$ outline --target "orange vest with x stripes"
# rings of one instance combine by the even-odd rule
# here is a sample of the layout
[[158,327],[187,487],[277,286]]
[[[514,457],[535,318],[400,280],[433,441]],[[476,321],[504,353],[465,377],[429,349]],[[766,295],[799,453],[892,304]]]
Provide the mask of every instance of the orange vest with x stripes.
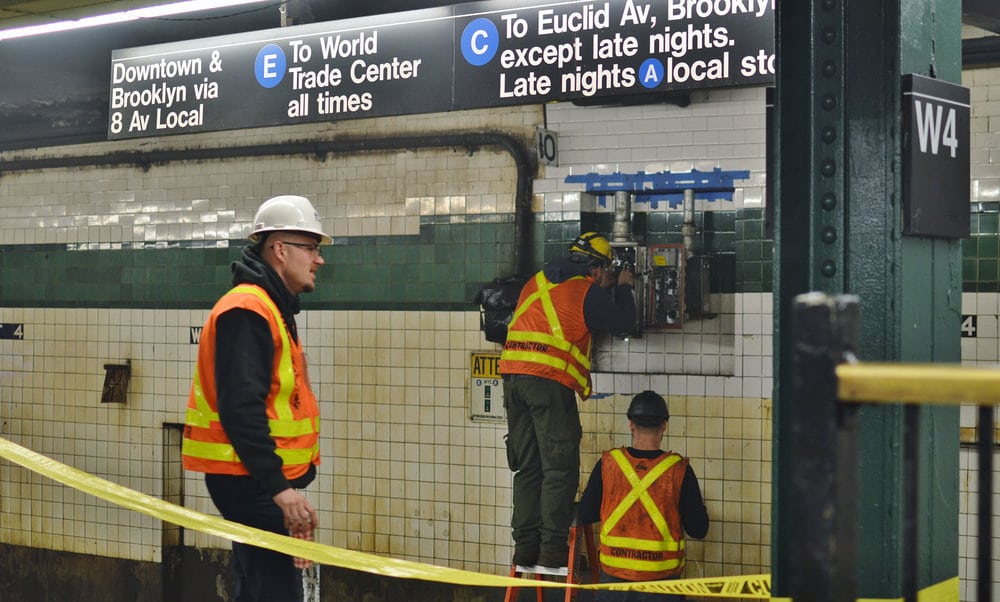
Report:
[[684,533],[678,508],[681,488],[688,461],[677,453],[666,453],[655,459],[633,458],[622,447],[602,453],[603,494],[601,507],[600,556],[601,567],[607,574],[631,581],[646,581],[680,576],[684,568]]

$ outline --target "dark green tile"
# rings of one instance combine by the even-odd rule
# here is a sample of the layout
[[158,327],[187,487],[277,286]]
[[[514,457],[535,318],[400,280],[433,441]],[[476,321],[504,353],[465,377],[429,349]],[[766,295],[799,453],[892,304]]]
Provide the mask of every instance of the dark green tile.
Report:
[[977,257],[978,251],[978,242],[979,236],[973,235],[968,238],[961,240],[962,254],[964,258],[973,258]]
[[998,260],[994,259],[981,259],[977,261],[978,265],[978,278],[980,282],[998,281]]
[[648,233],[651,237],[655,233],[662,233],[666,231],[667,223],[667,218],[666,213],[659,211],[648,213],[649,217]]
[[736,217],[736,213],[731,211],[725,211],[723,212],[714,212],[714,218],[716,225],[716,230],[720,231],[735,232]]
[[1000,225],[1000,215],[992,213],[988,214],[980,214],[979,217],[977,231],[981,234],[998,234],[998,225]]
[[763,221],[759,220],[744,220],[743,238],[750,240],[759,240],[763,239]]
[[978,266],[977,262],[974,258],[962,259],[963,275],[963,281],[968,282],[978,282]]
[[[991,258],[997,258],[1000,250],[1000,237],[993,235],[981,235],[974,238],[977,242],[977,249],[976,254],[979,259]],[[974,239],[970,237],[968,240]]]

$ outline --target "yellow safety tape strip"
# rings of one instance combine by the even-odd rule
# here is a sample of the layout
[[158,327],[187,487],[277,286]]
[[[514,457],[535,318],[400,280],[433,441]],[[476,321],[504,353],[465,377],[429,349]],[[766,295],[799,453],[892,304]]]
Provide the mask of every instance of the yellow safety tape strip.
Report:
[[[638,584],[597,584],[575,585],[562,582],[492,575],[391,558],[305,541],[239,524],[173,504],[94,476],[27,449],[0,437],[0,456],[53,480],[129,509],[188,528],[227,539],[270,549],[323,564],[397,578],[408,578],[471,586],[502,587],[540,587],[557,588],[578,587],[592,589],[623,589],[654,587],[659,583],[674,587],[683,581],[653,582]],[[702,595],[710,596],[713,590],[720,590],[720,583],[750,581],[769,585],[769,575],[746,577],[686,580]],[[764,598],[768,595],[737,595],[726,593],[727,597]],[[726,591],[742,591],[747,588],[731,586]]]
[[0,437],[0,456],[61,483],[119,505],[181,526],[242,543],[263,547],[319,563],[393,577],[429,580],[465,585],[536,587],[568,587],[565,583],[551,582],[496,576],[396,559],[319,544],[269,532],[211,516],[173,504],[94,476],[56,461]]
[[[239,524],[182,507],[125,487],[71,467],[0,437],[0,456],[55,481],[129,509],[188,528],[234,541],[266,548],[319,563],[395,578],[408,578],[470,586],[501,587],[535,587],[626,590],[745,599],[770,599],[770,575],[757,575],[608,584],[568,584],[563,582],[491,575],[397,559],[301,540]],[[957,602],[959,585],[956,577],[921,591],[918,599],[924,602]]]
[[[917,592],[917,598],[918,602],[959,602],[959,598],[960,586],[959,579],[957,576],[922,589]],[[904,602],[904,598],[858,598],[855,602]],[[776,597],[771,599],[771,602],[793,602],[793,598],[787,597]]]
[[178,525],[243,543],[267,548],[319,563],[393,577],[440,581],[461,585],[566,587],[565,583],[548,582],[496,576],[396,559],[319,544],[265,531],[211,516],[173,504],[94,476],[51,459],[0,437],[0,456],[61,483],[119,505]]

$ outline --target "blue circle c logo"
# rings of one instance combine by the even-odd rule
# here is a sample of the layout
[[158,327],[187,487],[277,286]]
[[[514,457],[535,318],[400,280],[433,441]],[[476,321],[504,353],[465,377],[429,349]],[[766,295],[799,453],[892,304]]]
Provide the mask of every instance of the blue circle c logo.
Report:
[[495,55],[499,47],[499,33],[495,24],[486,18],[477,18],[469,23],[463,31],[461,39],[461,48],[463,56],[468,63],[475,66],[482,66],[489,62]]
[[255,75],[258,82],[263,88],[272,88],[276,86],[281,82],[286,70],[286,58],[282,49],[278,46],[274,44],[268,44],[261,49],[258,53],[255,62]]

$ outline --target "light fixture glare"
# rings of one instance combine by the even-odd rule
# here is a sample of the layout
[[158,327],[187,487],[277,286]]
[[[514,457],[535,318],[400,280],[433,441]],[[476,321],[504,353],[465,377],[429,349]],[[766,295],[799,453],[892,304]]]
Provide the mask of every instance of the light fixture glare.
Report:
[[135,20],[156,18],[191,12],[266,2],[271,0],[188,0],[185,1],[122,11],[72,20],[55,21],[51,23],[14,28],[6,30],[0,30],[0,40],[19,38],[91,27],[125,22]]

